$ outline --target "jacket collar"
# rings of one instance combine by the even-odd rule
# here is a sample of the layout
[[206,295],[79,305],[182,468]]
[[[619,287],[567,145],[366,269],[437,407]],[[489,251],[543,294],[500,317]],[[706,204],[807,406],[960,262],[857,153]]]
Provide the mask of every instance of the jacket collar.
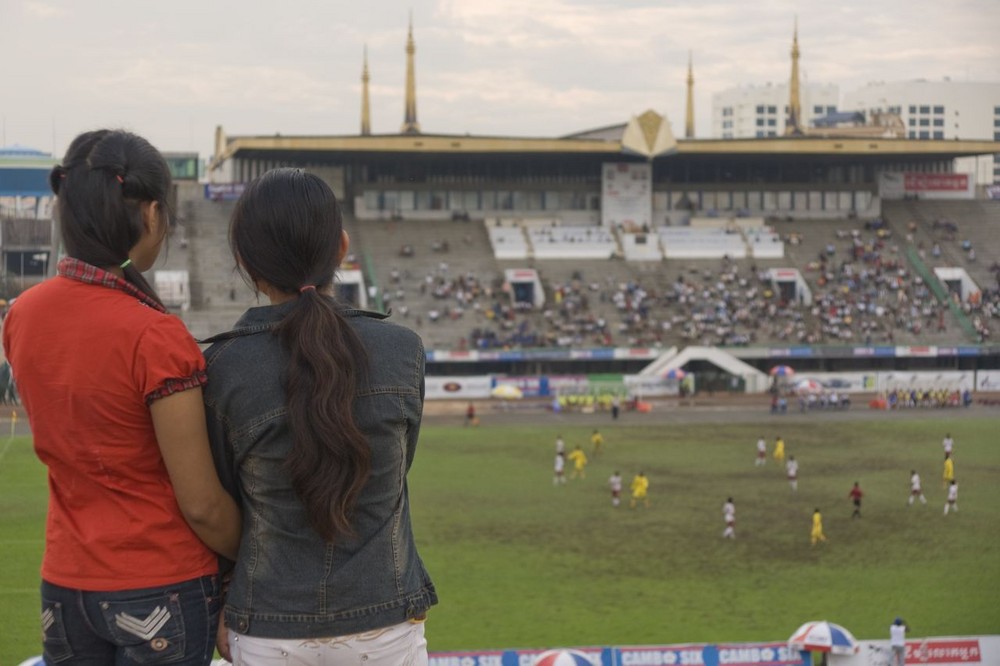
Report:
[[[253,307],[247,310],[239,319],[230,331],[220,333],[199,341],[203,344],[210,344],[219,341],[273,331],[298,302],[295,298],[282,304]],[[364,317],[382,320],[388,318],[391,313],[380,313],[351,308],[345,308],[331,298],[335,306],[345,318]]]

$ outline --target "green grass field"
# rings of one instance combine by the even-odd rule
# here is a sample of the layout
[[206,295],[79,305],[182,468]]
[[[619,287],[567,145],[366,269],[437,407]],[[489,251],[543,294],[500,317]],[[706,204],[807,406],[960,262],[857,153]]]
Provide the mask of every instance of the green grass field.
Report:
[[[807,619],[828,619],[846,625],[860,638],[885,638],[892,617],[904,615],[916,636],[997,633],[1000,629],[1000,557],[1000,440],[997,419],[915,419],[880,422],[783,422],[778,433],[771,426],[730,424],[649,426],[605,424],[605,454],[587,467],[587,478],[552,487],[555,426],[425,427],[410,483],[419,549],[442,597],[427,626],[430,650],[766,640],[782,640]],[[33,456],[28,439],[19,438],[0,446],[0,540],[0,663],[7,664],[40,652],[37,591],[46,495],[44,470]],[[620,468],[627,483],[639,468],[651,479],[649,510],[611,507],[606,478]],[[801,465],[799,492],[793,495],[780,468],[771,459],[764,468],[754,467],[755,441],[762,434],[770,445],[779,433]],[[960,513],[943,517],[941,438],[947,429],[955,436]],[[722,540],[722,502],[731,494],[737,503],[737,541]],[[907,507],[909,469],[921,472],[929,505]],[[823,510],[827,543],[809,546],[810,515],[816,506]],[[862,520],[852,520],[847,492],[856,479],[866,492]],[[561,427],[569,448],[580,442],[588,453],[590,426]]]

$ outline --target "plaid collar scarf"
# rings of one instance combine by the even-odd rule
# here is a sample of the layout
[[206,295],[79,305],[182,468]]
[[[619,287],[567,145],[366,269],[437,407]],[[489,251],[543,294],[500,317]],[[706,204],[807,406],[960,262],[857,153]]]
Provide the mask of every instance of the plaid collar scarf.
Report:
[[57,275],[84,283],[97,285],[114,289],[124,292],[134,297],[142,303],[161,312],[166,312],[165,308],[135,286],[114,274],[72,257],[64,257],[59,262],[57,268]]

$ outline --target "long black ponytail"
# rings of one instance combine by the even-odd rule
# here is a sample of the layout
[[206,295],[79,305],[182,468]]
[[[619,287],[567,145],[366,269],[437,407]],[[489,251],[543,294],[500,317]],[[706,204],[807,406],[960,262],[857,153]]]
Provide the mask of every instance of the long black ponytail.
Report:
[[333,298],[325,292],[332,284],[339,261],[343,224],[339,205],[331,189],[319,178],[298,169],[276,169],[249,184],[236,205],[230,225],[230,246],[241,270],[251,282],[264,281],[273,288],[298,299],[276,330],[281,342],[290,355],[286,384],[288,417],[294,444],[285,464],[297,495],[305,506],[312,526],[327,542],[354,533],[350,517],[370,473],[371,459],[368,441],[355,422],[352,408],[358,386],[367,374],[367,355],[359,338],[347,322]]
[[122,267],[125,279],[159,304],[163,303],[137,268],[126,261],[132,248],[143,234],[142,202],[157,202],[169,221],[169,195],[172,183],[168,165],[158,150],[140,136],[121,130],[98,130],[81,134],[71,143],[61,164],[53,168],[49,177],[50,188],[57,196],[57,214],[61,235],[68,255],[95,266],[103,268],[114,266]]

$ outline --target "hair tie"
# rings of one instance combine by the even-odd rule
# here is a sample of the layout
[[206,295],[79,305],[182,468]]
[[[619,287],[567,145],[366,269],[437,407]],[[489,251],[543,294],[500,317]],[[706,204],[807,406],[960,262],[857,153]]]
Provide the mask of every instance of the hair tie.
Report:
[[124,179],[122,175],[118,174],[116,174],[116,178],[120,184],[124,185]]
[[125,268],[129,266],[132,262],[131,258],[129,258],[120,264],[120,268],[124,270]]
[[304,293],[307,291],[311,290],[315,291],[317,286],[309,284],[311,285],[306,285],[299,288],[300,293]]

